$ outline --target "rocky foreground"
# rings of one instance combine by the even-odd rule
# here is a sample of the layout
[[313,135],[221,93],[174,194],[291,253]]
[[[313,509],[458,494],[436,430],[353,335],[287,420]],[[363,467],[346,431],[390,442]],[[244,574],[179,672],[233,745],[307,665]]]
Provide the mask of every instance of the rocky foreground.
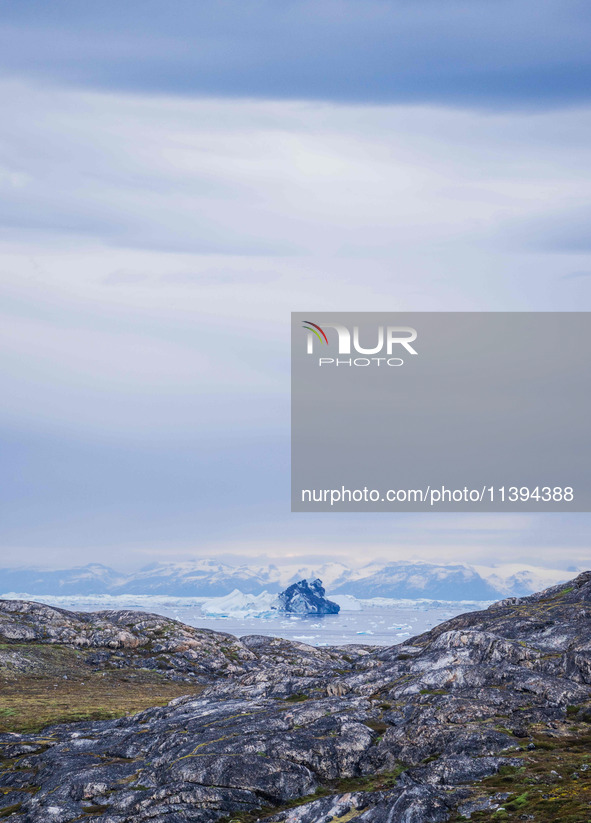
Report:
[[38,733],[1,735],[3,766],[0,817],[25,823],[58,823],[91,818],[99,823],[199,823],[220,820],[342,823],[354,819],[376,823],[423,823],[461,820],[556,820],[579,823],[591,820],[591,573],[586,571],[570,583],[527,598],[503,601],[486,610],[458,616],[425,634],[388,648],[354,646],[326,649],[257,636],[240,638],[188,627],[162,617],[129,612],[75,613],[20,601],[0,601],[0,674],[15,679],[33,674],[50,651],[65,650],[84,677],[107,678],[114,672],[158,672],[161,678],[201,691],[134,715],[111,720],[55,725]]

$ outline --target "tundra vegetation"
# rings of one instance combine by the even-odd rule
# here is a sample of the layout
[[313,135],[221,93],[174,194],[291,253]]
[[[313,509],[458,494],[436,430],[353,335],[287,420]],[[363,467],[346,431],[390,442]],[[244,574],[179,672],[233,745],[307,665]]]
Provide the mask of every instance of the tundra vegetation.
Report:
[[568,583],[525,598],[502,601],[483,611],[460,615],[419,636],[385,649],[358,645],[324,648],[260,636],[237,637],[193,628],[162,617],[131,612],[75,613],[23,601],[0,601],[0,706],[2,771],[0,817],[24,823],[59,823],[90,819],[102,823],[253,823],[258,820],[294,823],[341,823],[355,819],[372,823],[487,821],[591,822],[591,571]]

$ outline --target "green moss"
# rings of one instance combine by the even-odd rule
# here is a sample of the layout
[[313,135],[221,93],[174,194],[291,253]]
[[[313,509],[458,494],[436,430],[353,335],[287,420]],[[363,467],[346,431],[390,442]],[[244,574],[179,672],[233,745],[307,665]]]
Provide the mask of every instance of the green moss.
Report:
[[521,794],[509,802],[505,804],[505,809],[508,811],[515,811],[520,809],[527,804],[527,799],[529,795],[529,791],[526,791]]
[[88,815],[100,814],[107,811],[110,807],[106,805],[93,804],[89,806],[83,807],[83,812]]
[[386,732],[389,727],[388,724],[378,720],[370,720],[368,721],[364,721],[364,725],[376,732],[381,733]]
[[498,773],[499,777],[504,778],[509,777],[513,778],[517,774],[521,773],[525,770],[525,766],[518,767],[510,764],[500,766]]
[[17,803],[10,806],[0,809],[0,819],[8,818],[13,814],[19,811],[23,803]]
[[[479,792],[484,790],[491,798],[499,792],[510,792],[510,797],[502,804],[502,809],[474,812],[471,816],[472,823],[492,823],[501,819],[512,823],[527,819],[540,823],[585,823],[591,820],[591,770],[585,771],[580,768],[588,761],[591,744],[591,735],[584,724],[579,724],[577,734],[552,737],[538,732],[532,735],[536,746],[535,750],[523,752],[521,767],[503,766],[497,774],[483,780],[479,786]],[[459,823],[462,817],[451,817],[450,823]]]
[[285,698],[285,702],[296,703],[305,701],[309,699],[309,695],[302,693],[295,693]]
[[226,658],[235,662],[238,662],[240,658],[235,650],[230,648],[226,646],[222,646],[221,649],[222,652]]
[[514,732],[510,729],[504,726],[500,725],[495,725],[495,729],[500,732],[506,734],[510,736],[514,736]]

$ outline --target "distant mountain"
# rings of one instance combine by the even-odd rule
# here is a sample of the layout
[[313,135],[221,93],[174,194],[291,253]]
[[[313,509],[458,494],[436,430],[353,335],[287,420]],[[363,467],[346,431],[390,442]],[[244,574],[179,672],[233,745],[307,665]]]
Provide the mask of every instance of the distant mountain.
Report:
[[323,581],[325,588],[333,589],[355,576],[356,572],[342,563],[334,562],[318,565],[313,565],[309,564],[295,567],[283,567],[291,573],[288,579],[283,572],[283,575],[286,585],[295,583],[303,579],[311,579],[318,578]]
[[105,594],[110,593],[125,579],[124,575],[119,574],[112,569],[101,564],[96,563],[81,567],[76,567],[71,569],[52,571],[43,571],[32,569],[0,569],[0,592],[5,593],[12,592],[34,594],[77,595],[82,594]]
[[568,580],[573,572],[577,573],[577,569],[564,570],[544,569],[529,566],[525,567],[514,564],[508,564],[498,568],[493,568],[478,566],[474,567],[479,574],[488,581],[490,585],[506,597],[513,596],[521,597]]
[[433,564],[396,562],[389,564],[374,572],[357,580],[349,580],[331,589],[331,594],[349,594],[359,598],[381,597],[418,599],[423,598],[450,600],[498,600],[499,591],[482,578],[475,570],[463,565],[438,566]]
[[271,592],[279,592],[282,586],[269,572],[252,570],[247,566],[235,567],[209,560],[203,560],[192,563],[153,564],[129,576],[110,592],[114,594],[168,594],[178,596],[204,596],[213,597],[226,595],[237,589],[246,594],[258,594],[264,590]]
[[362,568],[352,569],[341,563],[276,565],[233,566],[212,560],[198,560],[184,563],[156,563],[130,574],[122,574],[102,564],[96,564],[56,571],[42,571],[34,569],[0,569],[0,594],[13,592],[34,595],[120,595],[131,594],[215,597],[227,596],[236,590],[248,595],[257,595],[265,591],[275,595],[296,581],[318,577],[323,580],[330,595],[352,595],[359,598],[385,597],[390,598],[457,600],[495,600],[509,596],[522,596],[567,579],[568,572],[512,565],[498,568],[480,566],[476,568],[465,564],[441,565],[418,562],[371,563]]

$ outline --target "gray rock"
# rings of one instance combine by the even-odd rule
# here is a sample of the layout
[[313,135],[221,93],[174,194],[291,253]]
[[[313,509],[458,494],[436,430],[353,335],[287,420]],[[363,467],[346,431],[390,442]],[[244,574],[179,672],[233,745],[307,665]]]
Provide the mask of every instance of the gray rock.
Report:
[[[81,615],[28,603],[0,602],[2,643],[68,644],[88,648],[89,666],[111,666],[114,658],[131,667],[155,658],[163,672],[201,678],[203,692],[121,719],[52,726],[40,734],[11,734],[0,737],[4,767],[0,806],[14,823],[64,823],[88,817],[99,823],[207,823],[251,811],[269,823],[328,823],[352,819],[374,823],[434,823],[500,806],[509,794],[485,795],[481,781],[504,766],[518,766],[536,750],[528,747],[532,728],[566,736],[575,716],[583,722],[591,700],[591,573],[582,574],[569,584],[513,603],[459,616],[406,643],[384,648],[317,649],[280,639],[252,636],[240,639],[192,628],[152,615],[116,611]],[[587,780],[584,763],[577,771],[579,781]]]

